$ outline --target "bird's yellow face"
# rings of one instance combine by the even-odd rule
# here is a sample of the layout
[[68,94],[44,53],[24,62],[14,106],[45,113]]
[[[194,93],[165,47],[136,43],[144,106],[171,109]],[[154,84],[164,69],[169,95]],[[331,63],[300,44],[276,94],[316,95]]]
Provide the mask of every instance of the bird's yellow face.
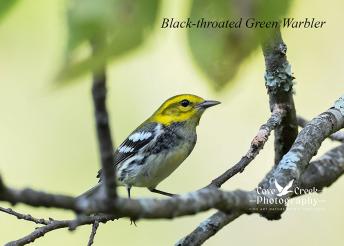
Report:
[[195,95],[189,94],[181,94],[183,95],[178,95],[171,98],[165,101],[155,113],[150,117],[150,121],[158,122],[164,125],[169,125],[173,123],[188,121],[193,121],[197,123],[205,109],[216,105],[221,102],[209,100],[205,100],[202,98]]

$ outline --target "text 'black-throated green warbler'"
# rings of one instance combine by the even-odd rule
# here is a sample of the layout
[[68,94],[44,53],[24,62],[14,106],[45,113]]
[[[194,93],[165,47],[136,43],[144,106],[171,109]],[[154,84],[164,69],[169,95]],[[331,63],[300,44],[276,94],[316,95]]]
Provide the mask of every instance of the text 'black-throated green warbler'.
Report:
[[[197,137],[196,132],[196,128],[202,115],[207,108],[214,106],[221,102],[210,100],[204,100],[203,98],[189,94],[181,94],[173,97],[165,101],[152,116],[145,121],[135,130],[128,137],[118,148],[115,152],[114,166],[116,169],[116,176],[117,184],[126,187],[130,198],[130,190],[132,186],[148,188],[150,191],[165,195],[172,196],[173,194],[162,191],[156,189],[157,185],[171,174],[189,155],[195,146]],[[91,195],[101,186],[97,186],[83,194],[87,196]],[[98,175],[101,180],[101,170]]]

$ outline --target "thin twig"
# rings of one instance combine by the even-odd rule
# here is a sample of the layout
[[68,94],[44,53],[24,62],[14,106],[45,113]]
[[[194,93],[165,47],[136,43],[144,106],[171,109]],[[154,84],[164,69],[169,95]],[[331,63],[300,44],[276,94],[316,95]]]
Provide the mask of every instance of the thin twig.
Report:
[[40,218],[36,218],[32,216],[29,214],[23,214],[15,211],[10,208],[4,208],[0,207],[0,211],[8,214],[11,215],[15,216],[16,218],[20,220],[24,220],[36,223],[36,224],[40,224],[47,225],[53,220],[49,219],[51,220],[47,220]]
[[[333,141],[338,141],[344,143],[344,132],[340,131],[338,131],[329,136],[329,140],[330,139]],[[297,117],[298,125],[303,128],[308,122],[309,121],[304,118],[300,116]]]
[[[76,220],[56,220],[52,221],[47,225],[37,228],[31,233],[24,237],[14,241],[7,243],[6,246],[20,246],[28,244],[33,242],[37,239],[44,236],[47,233],[54,230],[65,228],[72,228],[74,225]],[[98,215],[96,216],[87,216],[81,218],[83,219],[77,219],[78,221],[78,226],[82,225],[93,224],[97,221],[97,222],[106,223],[107,221],[111,221],[117,218],[116,216],[110,215]]]
[[92,226],[92,230],[90,235],[89,240],[87,245],[89,246],[93,245],[95,236],[98,228],[99,226],[99,221],[95,221]]
[[263,148],[268,139],[271,132],[273,130],[280,124],[283,117],[286,111],[279,105],[275,105],[275,107],[270,117],[266,123],[261,126],[257,134],[253,139],[251,143],[250,147],[247,153],[241,158],[239,162],[212,181],[207,187],[215,187],[219,188],[227,181],[232,177],[238,173],[243,172],[247,165],[249,165],[252,160],[256,157]]

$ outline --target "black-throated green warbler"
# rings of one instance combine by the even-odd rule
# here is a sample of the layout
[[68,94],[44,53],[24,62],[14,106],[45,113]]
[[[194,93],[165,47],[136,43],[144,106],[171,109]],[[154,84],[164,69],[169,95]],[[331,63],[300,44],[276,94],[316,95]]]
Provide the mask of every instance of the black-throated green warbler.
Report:
[[[145,187],[153,192],[165,195],[172,196],[173,194],[162,191],[156,189],[157,185],[168,176],[187,158],[194,148],[197,139],[196,128],[205,109],[220,103],[219,101],[206,100],[200,97],[189,94],[181,94],[173,97],[165,101],[151,117],[150,117],[131,133],[127,139],[121,144],[115,152],[115,156],[114,165],[116,169],[116,178],[118,185],[126,186],[129,198],[131,186],[141,187]],[[86,193],[92,194],[96,187]],[[101,171],[97,176],[101,178]]]

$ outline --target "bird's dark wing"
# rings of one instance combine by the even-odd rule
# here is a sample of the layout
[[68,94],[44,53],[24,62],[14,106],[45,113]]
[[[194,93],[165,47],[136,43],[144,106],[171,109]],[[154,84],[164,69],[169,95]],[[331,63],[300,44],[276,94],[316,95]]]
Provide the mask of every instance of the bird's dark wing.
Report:
[[[151,136],[146,135],[147,137],[143,139],[139,139],[135,141],[131,139],[127,138],[115,152],[115,158],[114,165],[116,166],[120,163],[128,159],[138,153],[138,151],[151,142],[151,141],[154,137],[153,133],[149,135]],[[140,132],[136,133],[133,134],[140,134]]]
[[[137,129],[131,134],[129,136],[118,148],[115,152],[114,166],[116,167],[118,164],[123,162],[136,154],[143,148],[147,145],[155,138],[157,134],[159,134],[156,130],[157,123],[152,123],[147,125],[145,126],[147,127],[140,127]],[[97,177],[97,178],[101,178],[101,170],[99,170]]]

